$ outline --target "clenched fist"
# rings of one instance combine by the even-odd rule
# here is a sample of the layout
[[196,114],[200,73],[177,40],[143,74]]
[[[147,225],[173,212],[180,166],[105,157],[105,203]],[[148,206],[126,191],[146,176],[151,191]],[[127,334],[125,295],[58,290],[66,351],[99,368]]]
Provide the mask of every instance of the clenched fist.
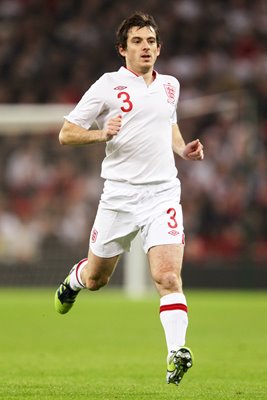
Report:
[[119,133],[122,123],[122,116],[120,115],[115,116],[117,117],[110,118],[107,122],[105,127],[102,131],[102,132],[103,138],[102,136],[103,141],[108,141],[110,140]]

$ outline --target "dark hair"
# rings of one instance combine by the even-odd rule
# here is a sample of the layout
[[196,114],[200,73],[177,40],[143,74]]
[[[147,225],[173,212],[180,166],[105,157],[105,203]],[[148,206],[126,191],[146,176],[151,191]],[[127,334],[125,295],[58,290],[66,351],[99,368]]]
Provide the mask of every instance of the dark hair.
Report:
[[152,27],[154,30],[156,34],[156,39],[158,47],[161,43],[159,32],[159,29],[152,15],[146,14],[142,12],[135,12],[134,14],[127,18],[128,19],[123,20],[118,29],[116,35],[116,46],[117,50],[121,47],[124,49],[128,48],[127,47],[127,43],[128,33],[131,28],[136,27],[142,28],[145,27]]

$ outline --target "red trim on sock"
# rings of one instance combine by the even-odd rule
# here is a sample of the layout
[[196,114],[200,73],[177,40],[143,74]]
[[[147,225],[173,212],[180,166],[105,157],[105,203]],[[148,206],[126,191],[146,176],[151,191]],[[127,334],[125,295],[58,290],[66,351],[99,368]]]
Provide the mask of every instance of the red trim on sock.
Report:
[[174,303],[176,304],[172,304],[164,305],[160,306],[160,313],[166,311],[181,310],[187,312],[187,306],[185,304],[179,303]]
[[76,278],[79,284],[84,287],[84,285],[79,279],[78,274],[78,270],[83,262],[88,260],[89,259],[85,258],[81,260],[78,264],[76,268]]

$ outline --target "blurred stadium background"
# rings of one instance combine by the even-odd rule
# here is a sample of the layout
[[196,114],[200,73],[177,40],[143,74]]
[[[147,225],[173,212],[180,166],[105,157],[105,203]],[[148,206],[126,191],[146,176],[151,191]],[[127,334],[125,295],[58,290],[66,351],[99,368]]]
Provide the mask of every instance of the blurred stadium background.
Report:
[[[0,286],[56,286],[73,263],[87,254],[88,238],[103,183],[99,176],[104,150],[102,145],[74,148],[61,147],[58,142],[58,131],[63,121],[64,110],[71,109],[85,91],[102,73],[118,69],[122,64],[114,48],[114,31],[122,19],[133,11],[141,9],[154,15],[161,28],[163,47],[156,69],[163,73],[176,75],[181,84],[181,98],[178,113],[179,123],[186,141],[199,136],[205,147],[205,160],[201,163],[190,163],[176,159],[182,185],[182,197],[187,241],[183,275],[186,287],[267,288],[267,6],[266,0],[230,0],[152,0],[129,2],[117,0],[1,0],[0,5],[0,193]],[[140,265],[144,260],[135,243],[135,252],[123,257],[110,285],[118,287],[126,286],[135,264]],[[140,281],[142,291],[151,285],[148,276],[141,272]]]

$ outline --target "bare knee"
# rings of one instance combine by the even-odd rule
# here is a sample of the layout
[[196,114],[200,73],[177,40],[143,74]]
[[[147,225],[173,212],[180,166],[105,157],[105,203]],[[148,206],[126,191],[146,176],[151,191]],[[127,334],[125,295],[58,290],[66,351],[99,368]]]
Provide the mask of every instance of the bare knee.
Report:
[[109,280],[110,276],[98,270],[94,270],[87,265],[82,271],[82,281],[86,289],[91,290],[89,291],[94,291],[98,290],[107,284]]
[[85,279],[85,286],[88,290],[92,291],[96,291],[100,289],[108,284],[109,278],[107,277],[89,277]]
[[158,291],[161,296],[174,292],[182,292],[182,283],[181,274],[183,255],[183,245],[162,245],[153,247],[149,251],[148,255],[150,266],[151,274],[156,286]]
[[174,271],[158,271],[158,273],[153,276],[156,286],[161,294],[164,293],[164,294],[174,292],[182,292],[182,280],[180,274],[178,274]]
[[82,269],[81,274],[81,278],[82,282],[87,290],[94,291],[98,290],[104,286],[107,285],[116,267],[117,261],[118,263],[119,256],[115,256],[107,259],[104,259],[95,255],[89,250],[88,257],[88,261],[86,266]]
[[88,257],[88,262],[86,266],[82,269],[81,274],[81,278],[84,285],[88,290],[93,291],[98,290],[104,286],[107,285],[116,267],[117,263],[119,259],[119,255],[114,257],[106,258],[102,258],[97,256],[93,254],[91,250],[89,250]]

